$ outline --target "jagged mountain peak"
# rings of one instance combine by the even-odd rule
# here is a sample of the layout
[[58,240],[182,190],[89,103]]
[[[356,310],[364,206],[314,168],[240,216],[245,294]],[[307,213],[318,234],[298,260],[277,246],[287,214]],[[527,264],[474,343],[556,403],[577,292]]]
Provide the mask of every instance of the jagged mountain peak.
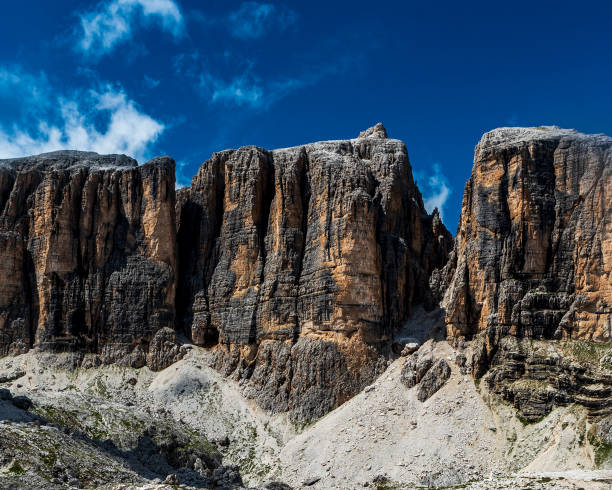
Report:
[[380,122],[375,125],[363,131],[359,134],[358,138],[378,138],[385,139],[388,137],[387,132],[385,128],[381,122]]

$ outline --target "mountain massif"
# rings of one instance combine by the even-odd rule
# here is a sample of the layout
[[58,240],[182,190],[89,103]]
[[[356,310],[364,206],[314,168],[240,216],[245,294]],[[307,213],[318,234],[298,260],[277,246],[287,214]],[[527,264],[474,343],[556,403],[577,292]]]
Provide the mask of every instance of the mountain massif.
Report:
[[297,419],[307,420],[320,416],[360,391],[385,369],[393,338],[415,306],[435,307],[428,283],[432,271],[444,265],[453,240],[436,214],[428,215],[412,176],[406,148],[400,141],[389,139],[381,124],[352,140],[324,142],[270,152],[253,146],[217,153],[201,167],[190,186],[175,193],[174,162],[164,156],[140,166],[127,157],[75,152],[60,152],[0,162],[0,263],[7,280],[0,287],[0,349],[3,354],[18,354],[32,347],[54,351],[70,350],[97,354],[100,362],[164,368],[182,355],[175,333],[185,334],[193,344],[216,348],[218,368],[250,381],[250,391],[265,408],[292,412]]
[[[485,379],[529,417],[539,418],[557,404],[583,403],[598,414],[611,412],[612,374],[566,362],[563,355],[535,352],[532,341],[581,339],[599,343],[612,340],[612,138],[550,127],[498,129],[484,135],[476,149],[473,170],[465,189],[460,223],[454,240],[436,213],[428,214],[413,178],[405,144],[389,138],[380,123],[351,140],[329,141],[270,151],[253,146],[216,153],[203,164],[189,187],[175,191],[174,161],[165,156],[141,165],[124,156],[65,151],[0,162],[0,355],[15,355],[31,350],[91,354],[83,362],[163,369],[184,356],[188,343],[212,349],[215,368],[244,382],[245,392],[267,410],[290,413],[295,421],[310,421],[344,403],[373,381],[414,337],[421,338],[414,320],[415,312],[438,314],[443,335],[466,351],[466,370]],[[556,389],[523,389],[516,383],[525,379],[549,380]]]
[[191,488],[283,490],[308,487],[325,489],[442,487],[489,488],[610,488],[612,447],[612,138],[551,127],[495,129],[478,142],[455,239],[444,226],[436,209],[429,215],[413,176],[406,148],[379,124],[348,140],[327,141],[271,151],[252,146],[218,152],[202,165],[189,186],[176,190],[174,160],[165,156],[141,165],[127,156],[63,151],[0,162],[0,486],[11,488]]
[[22,159],[0,161],[0,266],[3,280],[0,284],[0,354],[20,354],[37,345],[41,350],[95,352],[103,362],[124,362],[134,366],[162,367],[161,347],[174,337],[177,267],[174,162],[168,158],[159,158],[139,167],[134,159],[118,155],[103,156],[81,152],[58,152]]

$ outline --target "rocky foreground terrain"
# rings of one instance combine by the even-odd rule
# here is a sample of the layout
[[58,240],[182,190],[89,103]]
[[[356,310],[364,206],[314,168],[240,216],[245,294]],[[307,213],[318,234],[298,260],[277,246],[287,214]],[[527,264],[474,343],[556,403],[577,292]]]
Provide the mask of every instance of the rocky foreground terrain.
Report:
[[[0,394],[1,472],[2,488],[45,488],[170,489],[175,483],[190,488],[317,488],[322,489],[455,487],[460,488],[536,488],[608,488],[612,481],[609,446],[602,445],[595,435],[597,424],[585,408],[575,405],[557,408],[537,423],[529,423],[519,418],[511,405],[463,372],[463,355],[446,342],[427,341],[416,353],[393,361],[382,375],[360,394],[312,424],[293,423],[286,414],[271,414],[244,397],[244,386],[210,368],[211,352],[197,346],[189,350],[183,359],[161,371],[112,365],[77,369],[73,354],[47,355],[35,352],[1,360],[0,369],[11,379]],[[410,389],[415,372],[427,365],[427,358],[448,368],[448,376],[438,389],[424,377]]]
[[473,171],[466,187],[456,239],[447,231],[436,212],[428,214],[413,178],[406,148],[379,124],[350,140],[330,141],[271,151],[250,147],[216,153],[200,169],[189,187],[175,191],[174,162],[166,156],[141,165],[124,156],[65,151],[0,162],[0,356],[0,487],[10,488],[332,488],[610,488],[612,476],[612,138],[556,128],[501,128],[485,134],[476,148]]

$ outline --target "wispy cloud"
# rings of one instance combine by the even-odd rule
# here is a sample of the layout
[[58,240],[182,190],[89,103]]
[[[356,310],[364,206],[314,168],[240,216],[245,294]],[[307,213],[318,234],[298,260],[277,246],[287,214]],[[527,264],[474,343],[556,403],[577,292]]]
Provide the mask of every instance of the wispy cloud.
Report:
[[[431,214],[435,208],[437,208],[442,219],[444,218],[444,207],[452,191],[447,178],[442,172],[440,165],[436,163],[433,166],[433,173],[426,178],[424,185],[420,184],[424,197],[424,203],[426,210]],[[416,171],[414,175],[418,175]]]
[[116,45],[131,38],[133,34],[134,25],[139,22],[147,23],[156,22],[165,30],[178,37],[182,34],[184,27],[183,17],[180,9],[174,0],[113,0],[100,3],[95,10],[84,13],[80,16],[79,42],[78,47],[82,52],[92,55],[100,56],[113,50]]
[[263,78],[256,73],[254,61],[240,59],[227,52],[222,56],[235,74],[224,76],[209,69],[216,64],[209,63],[197,52],[179,54],[174,61],[175,74],[192,80],[196,90],[208,103],[250,109],[267,109],[273,104],[295,91],[315,84],[324,78],[345,72],[352,64],[354,59],[350,57],[345,57],[342,62],[332,63],[314,68],[307,73],[291,76],[272,78]]
[[211,103],[255,109],[267,109],[273,104],[301,88],[316,83],[319,78],[306,77],[302,79],[296,78],[286,78],[275,80],[264,80],[248,71],[228,79],[219,78],[207,73],[201,73],[199,80],[199,88],[201,95],[208,99]]
[[36,104],[47,99],[49,91],[49,84],[45,73],[33,74],[25,72],[18,67],[14,67],[8,68],[4,67],[0,67],[0,93],[11,94],[11,100],[18,100],[22,108],[28,105],[28,111],[36,108]]
[[228,15],[229,26],[231,34],[236,38],[248,40],[260,38],[273,29],[284,30],[295,23],[297,19],[297,13],[288,8],[269,3],[263,3],[252,1],[241,3],[239,8]]
[[208,93],[212,102],[217,102],[233,104],[241,106],[261,107],[264,103],[264,91],[260,81],[255,80],[245,74],[226,81],[216,78],[209,74],[203,74],[199,85],[203,92]]
[[[35,120],[23,120],[8,127],[0,123],[0,158],[8,158],[40,153],[61,149],[73,149],[94,151],[100,153],[121,153],[129,155],[139,160],[145,159],[150,147],[164,130],[164,124],[141,112],[133,100],[129,99],[123,89],[107,85],[101,85],[97,89],[79,92],[70,96],[55,93],[49,86],[44,89],[50,98],[28,101],[25,105],[32,106],[36,105],[39,112]],[[40,79],[19,71],[0,70],[5,75],[4,80],[10,79],[10,84],[19,84],[22,88],[30,82],[27,92],[36,93]],[[7,82],[0,86],[0,95],[6,95],[6,91],[12,89]]]

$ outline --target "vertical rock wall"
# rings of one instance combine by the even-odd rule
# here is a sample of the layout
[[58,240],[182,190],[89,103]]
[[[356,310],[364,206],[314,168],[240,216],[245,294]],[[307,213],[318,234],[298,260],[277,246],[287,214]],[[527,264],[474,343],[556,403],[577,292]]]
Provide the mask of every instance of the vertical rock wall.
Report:
[[[270,151],[251,146],[217,153],[199,169],[190,186],[175,193],[174,161],[164,156],[140,166],[125,156],[62,151],[0,163],[0,355],[22,353],[32,347],[97,353],[103,361],[164,368],[183,354],[176,337],[184,333],[194,344],[213,348],[216,367],[244,381],[245,390],[266,409],[291,412],[294,419],[304,421],[321,416],[358,392],[384,370],[394,337],[410,335],[410,314],[417,308],[434,309],[441,300],[449,338],[474,340],[470,364],[477,376],[489,371],[492,387],[520,400],[531,394],[508,386],[504,379],[518,379],[552,360],[536,357],[519,340],[523,338],[610,341],[612,317],[612,138],[556,128],[502,128],[485,134],[476,149],[473,173],[466,186],[456,242],[444,227],[437,212],[428,215],[413,179],[406,148],[378,125],[349,140],[329,141]],[[553,363],[566,380],[557,390],[542,389],[536,405],[524,404],[533,418],[561,401],[580,400],[585,393],[568,390],[580,374],[564,359]],[[587,393],[592,406],[606,408],[606,391]]]
[[490,327],[499,327],[502,332],[521,337],[608,340],[612,339],[612,138],[601,135],[587,135],[554,127],[536,128],[501,128],[485,134],[476,148],[473,172],[465,188],[461,218],[452,259],[442,273],[450,283],[444,301],[449,337],[469,337]]
[[0,285],[0,354],[21,352],[33,346],[51,350],[81,350],[100,354],[106,362],[122,361],[137,366],[145,364],[150,341],[159,329],[175,327],[176,262],[174,164],[170,158],[158,158],[142,166],[127,157],[78,152],[57,152],[28,158],[0,161],[0,263],[3,279]]
[[472,339],[468,351],[468,365],[476,377],[482,377],[490,389],[512,402],[525,420],[538,421],[555,407],[575,403],[585,406],[593,417],[610,416],[612,406],[610,370],[593,353],[602,350],[584,341],[609,342],[612,336],[612,138],[601,135],[587,135],[554,127],[534,128],[501,128],[485,134],[476,148],[472,175],[466,185],[461,216],[454,249],[446,267],[432,275],[433,289],[446,292],[442,304],[446,312],[447,336],[459,340]]
[[266,151],[253,146],[217,153],[195,175],[191,187],[180,191],[177,206],[180,268],[178,316],[194,343],[217,347],[218,366],[240,378],[249,378],[252,395],[266,408],[291,411],[298,420],[322,415],[360,390],[382,370],[391,340],[416,304],[435,305],[427,283],[431,270],[444,264],[452,239],[437,217],[426,214],[420,194],[413,180],[405,146],[400,141],[387,139],[385,130],[380,125],[352,140],[322,142],[289,149]]

